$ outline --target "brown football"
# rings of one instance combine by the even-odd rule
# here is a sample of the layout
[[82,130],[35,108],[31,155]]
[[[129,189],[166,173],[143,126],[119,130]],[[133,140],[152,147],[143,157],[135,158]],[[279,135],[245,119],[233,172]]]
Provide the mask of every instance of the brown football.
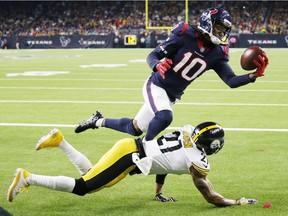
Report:
[[261,55],[263,52],[262,48],[258,46],[251,46],[246,49],[243,54],[242,53],[240,64],[241,62],[241,67],[245,70],[253,70],[257,68],[258,67],[254,64],[253,60],[259,61],[258,59],[258,55]]

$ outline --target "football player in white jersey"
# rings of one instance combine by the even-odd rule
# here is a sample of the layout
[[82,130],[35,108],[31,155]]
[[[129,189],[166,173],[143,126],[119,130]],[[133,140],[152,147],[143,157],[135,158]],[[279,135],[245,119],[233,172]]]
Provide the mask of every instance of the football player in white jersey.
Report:
[[58,129],[54,129],[47,135],[41,138],[35,146],[35,150],[40,150],[45,148],[58,147],[64,152],[71,162],[81,174],[80,178],[76,179],[64,176],[48,176],[33,174],[24,169],[20,168],[16,170],[15,177],[8,190],[7,196],[7,200],[11,202],[14,200],[18,193],[28,188],[33,185],[45,187],[50,189],[72,193],[82,196],[88,193],[92,193],[113,185],[117,183],[129,174],[131,175],[143,173],[144,175],[155,174],[190,174],[195,185],[207,201],[217,206],[225,206],[251,204],[256,204],[258,200],[245,198],[235,199],[228,199],[213,190],[212,185],[206,176],[209,173],[210,167],[207,156],[217,153],[224,146],[224,130],[220,125],[214,122],[204,122],[194,128],[190,125],[186,125],[176,131],[172,132],[150,141],[145,141],[145,137],[136,139],[128,138],[120,140],[93,166],[87,157],[78,151],[71,145],[67,141]]

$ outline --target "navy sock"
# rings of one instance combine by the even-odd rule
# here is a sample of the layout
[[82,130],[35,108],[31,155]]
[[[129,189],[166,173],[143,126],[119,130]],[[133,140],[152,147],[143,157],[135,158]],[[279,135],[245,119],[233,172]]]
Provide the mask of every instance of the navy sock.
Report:
[[135,130],[133,123],[133,119],[126,118],[116,119],[112,119],[106,118],[105,121],[105,127],[107,128],[114,129],[114,130],[122,132],[127,133],[134,136],[139,136],[143,133]]
[[151,140],[155,138],[159,133],[167,128],[171,123],[173,119],[173,116],[172,111],[168,110],[163,110],[156,113],[154,118],[150,121],[147,132],[145,138],[147,140]]

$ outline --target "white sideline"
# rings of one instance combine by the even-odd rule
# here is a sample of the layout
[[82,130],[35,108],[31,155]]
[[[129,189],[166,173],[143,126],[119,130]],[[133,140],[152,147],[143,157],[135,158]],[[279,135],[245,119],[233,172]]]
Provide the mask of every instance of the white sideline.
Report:
[[[124,105],[131,104],[143,104],[143,102],[131,101],[76,101],[56,100],[0,100],[0,103],[58,103],[77,104],[126,104]],[[191,102],[177,102],[177,105],[199,105],[204,106],[202,105],[209,106],[263,106],[272,107],[276,106],[281,107],[287,107],[288,105],[288,104],[268,104],[258,103],[260,104],[254,103],[219,103]]]
[[[45,124],[21,123],[0,123],[0,126],[9,127],[13,126],[14,127],[42,127],[61,128],[59,127],[66,128],[75,128],[76,125],[68,124]],[[288,132],[288,129],[278,129],[260,128],[223,128],[227,131],[234,131],[257,132]],[[176,130],[180,128],[181,127],[169,127],[166,129],[171,130]]]

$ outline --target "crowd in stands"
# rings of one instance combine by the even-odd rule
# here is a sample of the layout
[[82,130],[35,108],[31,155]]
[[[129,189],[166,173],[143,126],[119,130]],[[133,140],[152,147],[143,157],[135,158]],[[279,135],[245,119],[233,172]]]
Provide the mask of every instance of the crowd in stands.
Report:
[[288,2],[284,1],[282,2],[277,2],[272,9],[273,11],[269,17],[268,20],[267,32],[270,33],[288,34],[288,27],[287,29],[288,23]]
[[[0,1],[0,36],[29,36],[72,35],[76,34],[81,35],[104,35],[112,33],[118,34],[123,30],[129,31],[135,29],[140,29],[145,31],[146,20],[145,7],[145,0],[140,1],[41,1]],[[192,25],[196,25],[200,15],[204,9],[212,7],[223,7],[229,12],[232,18],[233,26],[233,31],[237,33],[256,34],[263,34],[267,33],[280,34],[287,34],[288,30],[288,4],[284,1],[213,1],[189,1],[188,7],[189,21]],[[173,26],[180,21],[185,21],[185,0],[181,1],[149,1],[148,26]]]

